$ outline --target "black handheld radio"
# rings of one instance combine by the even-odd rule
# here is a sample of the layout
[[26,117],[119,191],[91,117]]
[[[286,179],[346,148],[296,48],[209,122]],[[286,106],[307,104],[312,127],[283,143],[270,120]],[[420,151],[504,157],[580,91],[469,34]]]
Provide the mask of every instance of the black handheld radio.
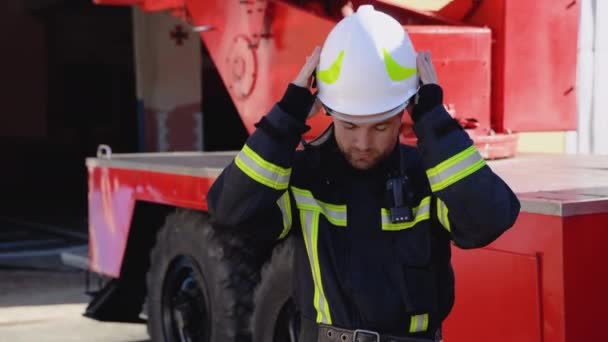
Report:
[[414,220],[414,214],[412,209],[414,197],[409,179],[406,174],[403,156],[399,152],[399,162],[400,166],[398,175],[389,178],[386,183],[387,199],[390,209],[389,208],[391,222],[394,223],[410,222]]

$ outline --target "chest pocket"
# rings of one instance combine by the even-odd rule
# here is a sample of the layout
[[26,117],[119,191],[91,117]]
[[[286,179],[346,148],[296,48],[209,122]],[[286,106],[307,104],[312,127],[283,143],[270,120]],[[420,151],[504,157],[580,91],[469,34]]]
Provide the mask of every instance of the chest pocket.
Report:
[[391,235],[393,249],[398,262],[403,266],[420,267],[428,266],[430,262],[430,220],[431,198],[428,196],[421,200],[418,206],[413,208],[414,220],[406,222],[396,223],[392,223],[390,217],[390,210],[383,208],[381,209],[382,229],[385,233]]

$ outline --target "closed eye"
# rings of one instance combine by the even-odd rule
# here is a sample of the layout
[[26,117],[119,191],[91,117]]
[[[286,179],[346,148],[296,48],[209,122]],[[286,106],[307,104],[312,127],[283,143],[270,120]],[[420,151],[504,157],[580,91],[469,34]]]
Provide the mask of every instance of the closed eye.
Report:
[[374,127],[376,131],[377,131],[381,132],[386,130],[387,129],[387,125],[383,124],[381,125],[377,125]]

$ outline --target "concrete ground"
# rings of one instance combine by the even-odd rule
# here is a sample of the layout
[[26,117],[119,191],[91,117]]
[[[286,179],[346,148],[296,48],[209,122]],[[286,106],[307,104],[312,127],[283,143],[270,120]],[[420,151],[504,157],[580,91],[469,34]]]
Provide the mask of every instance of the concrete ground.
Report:
[[0,217],[0,342],[68,342],[77,341],[132,342],[149,340],[144,324],[101,323],[82,316],[90,299],[85,293],[85,272],[76,268],[67,266],[61,256],[66,253],[79,253],[86,256],[86,236],[79,238],[76,234],[52,227],[27,224]]
[[54,341],[68,342],[77,341],[132,342],[149,340],[144,324],[101,323],[82,316],[88,302],[88,297],[84,293],[84,274],[80,271],[18,270],[4,269],[0,269],[0,342],[23,342]]

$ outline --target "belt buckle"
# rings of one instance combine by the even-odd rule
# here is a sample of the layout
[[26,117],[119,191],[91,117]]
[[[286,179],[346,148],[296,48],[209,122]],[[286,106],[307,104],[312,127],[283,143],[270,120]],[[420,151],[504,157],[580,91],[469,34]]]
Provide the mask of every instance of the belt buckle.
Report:
[[367,330],[361,329],[357,329],[354,331],[353,338],[353,342],[357,342],[357,337],[359,334],[363,334],[370,335],[375,337],[375,342],[380,342],[380,336],[378,332]]

